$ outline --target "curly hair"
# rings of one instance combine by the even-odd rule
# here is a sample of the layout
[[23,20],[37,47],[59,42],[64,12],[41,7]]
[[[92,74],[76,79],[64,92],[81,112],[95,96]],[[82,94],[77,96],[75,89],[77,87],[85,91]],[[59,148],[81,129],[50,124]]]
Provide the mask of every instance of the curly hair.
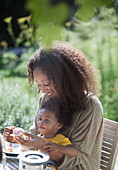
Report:
[[42,104],[40,109],[46,109],[52,112],[54,112],[56,118],[58,122],[65,124],[64,121],[64,117],[61,115],[63,115],[63,111],[64,111],[63,105],[60,99],[56,97],[52,97],[54,98],[50,98],[50,99],[46,101]]
[[61,131],[66,129],[68,125],[68,123],[67,119],[66,114],[68,110],[68,106],[66,105],[64,105],[63,101],[56,97],[52,97],[54,98],[51,98],[44,102],[41,106],[40,110],[42,109],[46,109],[54,113],[55,116],[58,122],[63,124],[63,126],[59,132],[61,132]]
[[35,69],[37,67],[45,73],[49,79],[53,81],[54,86],[61,99],[65,104],[66,105],[68,105],[68,111],[66,112],[66,116],[69,124],[69,118],[70,120],[72,115],[76,110],[80,111],[86,108],[86,106],[88,99],[88,93],[96,94],[97,95],[98,94],[100,89],[99,76],[98,72],[94,67],[88,60],[83,53],[79,51],[68,43],[66,42],[56,42],[52,47],[50,50],[41,49],[37,50],[33,57],[29,60],[28,65],[28,78],[30,86],[32,86],[34,82],[34,78],[33,73]]

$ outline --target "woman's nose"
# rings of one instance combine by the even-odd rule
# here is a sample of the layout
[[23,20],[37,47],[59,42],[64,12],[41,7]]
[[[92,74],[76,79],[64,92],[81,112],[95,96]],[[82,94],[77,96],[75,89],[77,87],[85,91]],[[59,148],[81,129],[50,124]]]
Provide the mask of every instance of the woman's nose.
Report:
[[43,92],[41,93],[45,93],[46,92],[45,89],[40,90]]
[[41,89],[42,93],[46,93],[46,87],[41,87]]

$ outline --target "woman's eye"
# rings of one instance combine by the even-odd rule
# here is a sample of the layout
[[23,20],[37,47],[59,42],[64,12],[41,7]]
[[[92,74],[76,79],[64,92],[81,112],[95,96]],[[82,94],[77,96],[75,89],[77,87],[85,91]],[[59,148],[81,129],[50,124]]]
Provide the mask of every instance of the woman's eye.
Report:
[[51,84],[49,83],[47,84],[45,84],[45,86],[49,86]]

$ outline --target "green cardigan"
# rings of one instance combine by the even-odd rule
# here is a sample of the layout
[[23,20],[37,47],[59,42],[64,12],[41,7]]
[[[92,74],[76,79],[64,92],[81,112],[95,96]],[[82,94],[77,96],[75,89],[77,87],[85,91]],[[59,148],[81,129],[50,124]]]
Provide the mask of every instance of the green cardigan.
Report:
[[[103,112],[101,104],[97,97],[93,95],[89,95],[89,100],[85,111],[77,112],[73,114],[72,123],[72,125],[67,129],[63,133],[63,135],[67,136],[70,140],[73,145],[78,149],[79,155],[76,157],[70,157],[66,155],[65,155],[63,160],[62,161],[58,166],[58,170],[100,170],[100,166],[101,148],[102,144],[103,128]],[[35,123],[30,129],[32,133],[38,134],[37,123],[40,108],[43,102],[49,99],[49,95],[43,94],[40,98],[38,107],[35,118]]]

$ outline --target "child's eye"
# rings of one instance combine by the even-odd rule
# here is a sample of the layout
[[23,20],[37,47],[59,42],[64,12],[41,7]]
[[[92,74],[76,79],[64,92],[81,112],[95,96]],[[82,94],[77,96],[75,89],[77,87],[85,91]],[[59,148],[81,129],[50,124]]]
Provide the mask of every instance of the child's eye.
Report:
[[39,118],[39,121],[43,120],[41,119],[43,118]]
[[44,120],[45,124],[46,124],[50,121],[47,119]]

